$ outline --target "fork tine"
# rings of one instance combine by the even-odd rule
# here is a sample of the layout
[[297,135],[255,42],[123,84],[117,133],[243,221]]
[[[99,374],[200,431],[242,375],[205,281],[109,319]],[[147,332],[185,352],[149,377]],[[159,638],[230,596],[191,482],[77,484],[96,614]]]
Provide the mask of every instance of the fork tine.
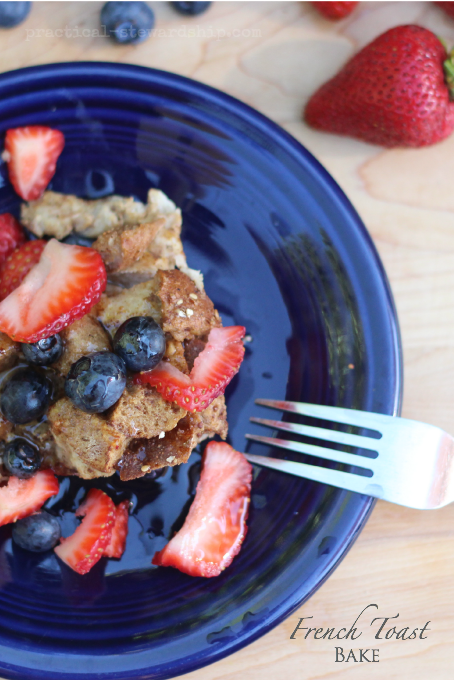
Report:
[[379,498],[382,497],[382,491],[380,486],[372,483],[372,479],[358,475],[302,463],[264,457],[246,453],[245,456],[251,463],[277,470],[293,475],[359,493]]
[[330,441],[341,444],[368,449],[375,451],[379,440],[368,437],[350,434],[338,431],[292,423],[284,421],[280,421],[251,417],[250,421],[254,423],[260,424],[277,429],[318,439]]
[[327,420],[370,429],[376,429],[380,433],[383,428],[389,425],[390,416],[381,414],[352,409],[298,402],[262,399],[256,399],[255,403],[264,406],[320,419]]
[[250,440],[256,441],[299,453],[307,454],[319,457],[336,462],[363,468],[367,469],[371,469],[372,459],[365,457],[343,452],[328,448],[308,444],[257,435],[252,435],[246,434],[245,437]]

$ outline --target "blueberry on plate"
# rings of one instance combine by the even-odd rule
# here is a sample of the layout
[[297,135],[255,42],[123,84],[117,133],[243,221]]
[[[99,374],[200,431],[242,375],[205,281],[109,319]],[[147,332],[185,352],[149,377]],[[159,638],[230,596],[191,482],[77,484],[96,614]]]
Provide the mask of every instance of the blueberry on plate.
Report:
[[49,405],[52,392],[52,384],[50,380],[31,368],[25,367],[16,370],[4,381],[2,392],[0,399],[0,409],[7,420],[14,424],[24,424],[39,418],[46,412]]
[[40,340],[35,343],[27,344],[23,343],[21,346],[22,351],[26,360],[31,363],[38,365],[49,365],[57,361],[61,357],[63,350],[63,343],[61,337],[57,334]]
[[161,360],[164,354],[166,347],[165,335],[159,325],[155,322],[153,317],[133,317],[124,322],[118,329],[115,334],[113,341],[113,346],[114,352],[124,360],[127,368],[131,371],[136,372],[150,370],[156,366]]
[[7,470],[13,475],[21,479],[26,479],[31,477],[39,469],[41,462],[40,452],[25,439],[20,437],[17,437],[6,444],[3,455],[3,463]]
[[140,42],[149,37],[149,33],[154,25],[154,13],[147,3],[133,0],[134,1],[114,1],[105,3],[101,12],[101,24],[106,27],[108,33],[112,39],[121,44],[132,44]]
[[56,546],[61,536],[61,530],[59,522],[57,518],[44,511],[31,515],[14,523],[12,531],[12,540],[23,549],[35,552],[43,552],[51,549]]
[[26,19],[30,11],[32,2],[27,1],[4,1],[0,3],[0,27],[5,28],[11,28],[17,26]]
[[191,16],[199,15],[206,11],[211,4],[211,1],[200,1],[196,0],[192,1],[188,0],[189,1],[175,1],[171,3],[174,7],[180,14],[187,15],[193,15]]
[[108,351],[103,351],[82,357],[72,365],[65,381],[65,390],[66,394],[77,408],[87,413],[101,413],[118,401],[122,394],[126,385],[126,367],[122,358]]
[[86,247],[91,247],[95,239],[83,236],[80,234],[73,232],[63,239],[62,240],[63,243],[71,245],[76,245]]

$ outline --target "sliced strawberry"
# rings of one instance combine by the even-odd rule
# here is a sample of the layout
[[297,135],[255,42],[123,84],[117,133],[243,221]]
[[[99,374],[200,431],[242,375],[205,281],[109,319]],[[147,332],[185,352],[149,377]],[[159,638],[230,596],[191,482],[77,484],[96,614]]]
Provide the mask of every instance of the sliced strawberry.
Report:
[[227,444],[213,441],[207,445],[202,460],[202,472],[196,491],[196,495],[183,526],[164,548],[153,556],[152,563],[159,566],[172,566],[187,574],[194,576],[214,577],[220,574],[232,561],[239,551],[247,530],[246,522],[250,498],[252,467],[243,455]]
[[76,512],[76,516],[84,517],[80,525],[70,537],[61,539],[61,543],[54,549],[56,554],[71,568],[79,574],[87,574],[103,555],[111,540],[113,527],[115,519],[115,506],[112,500],[103,492],[97,489],[90,489],[87,496]]
[[0,488],[0,526],[10,523],[28,516],[39,510],[47,499],[52,496],[57,494],[59,490],[59,484],[53,472],[49,470],[37,472],[34,476],[28,479],[20,479],[14,476],[10,477],[7,485]]
[[17,194],[27,201],[36,200],[41,196],[55,173],[57,160],[63,149],[65,142],[63,132],[42,126],[28,126],[7,130],[5,140],[5,150],[2,158],[7,162],[9,177]]
[[95,249],[60,243],[52,238],[45,246],[38,264],[32,268],[20,285],[0,303],[0,330],[19,342],[33,343],[55,334],[76,320],[84,316],[99,299],[106,286],[106,271],[100,255]]
[[4,299],[14,290],[20,285],[28,273],[39,261],[47,241],[43,240],[33,240],[25,243],[11,253],[0,266],[0,300]]
[[115,520],[113,528],[110,542],[105,551],[105,555],[112,558],[120,558],[125,550],[127,534],[128,534],[129,506],[129,501],[122,501],[116,508]]
[[221,328],[214,328],[210,331],[207,344],[195,360],[189,376],[184,374],[168,362],[162,361],[152,370],[137,374],[134,379],[136,383],[147,383],[156,387],[157,391],[168,401],[176,402],[183,408],[189,411],[203,411],[219,394],[223,393],[225,388],[239,369],[244,356],[244,348],[242,340],[245,334],[245,328],[241,325]]
[[4,262],[11,253],[25,242],[25,234],[20,224],[12,214],[6,213],[0,215],[0,264]]

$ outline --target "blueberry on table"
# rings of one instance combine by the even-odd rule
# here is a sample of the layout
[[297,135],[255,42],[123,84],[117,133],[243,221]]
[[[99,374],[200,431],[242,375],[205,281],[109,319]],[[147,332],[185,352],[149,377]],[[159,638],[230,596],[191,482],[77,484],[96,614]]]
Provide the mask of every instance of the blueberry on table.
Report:
[[21,479],[27,479],[34,475],[39,468],[41,463],[41,457],[39,451],[25,439],[20,437],[17,437],[6,444],[3,455],[3,463],[6,469],[13,475]]
[[76,245],[86,247],[91,247],[96,238],[85,237],[80,234],[73,232],[63,239],[62,240],[63,243],[71,245]]
[[7,420],[14,424],[24,424],[39,418],[46,412],[49,405],[52,391],[52,384],[50,380],[31,368],[24,367],[16,370],[5,380],[0,399],[0,407],[3,414]]
[[28,362],[38,365],[49,365],[57,361],[61,357],[63,350],[63,343],[61,337],[57,334],[46,338],[42,339],[34,343],[29,344],[23,343],[21,348],[25,358]]
[[149,33],[154,25],[154,13],[147,3],[133,0],[134,1],[114,1],[105,3],[101,12],[101,24],[106,27],[106,30],[112,39],[121,44],[132,44],[140,42],[149,37]]
[[206,11],[211,4],[211,1],[199,1],[195,0],[193,1],[187,0],[189,1],[175,1],[171,3],[174,7],[180,14],[187,15],[193,15],[191,16],[199,15]]
[[5,28],[11,28],[17,26],[25,20],[30,11],[32,2],[26,1],[2,1],[0,4],[0,27]]
[[122,358],[108,351],[103,351],[79,358],[71,367],[65,382],[65,390],[66,394],[77,408],[87,413],[102,413],[119,400],[126,386],[126,367]]
[[156,323],[152,317],[132,317],[122,324],[116,332],[113,341],[113,347],[115,354],[121,357],[130,371],[137,372],[150,370],[156,366],[161,360],[164,354],[166,347],[165,335],[160,326]]
[[12,533],[12,540],[23,549],[35,552],[43,552],[51,549],[56,546],[61,536],[61,530],[59,522],[57,518],[44,511],[31,515],[14,523]]

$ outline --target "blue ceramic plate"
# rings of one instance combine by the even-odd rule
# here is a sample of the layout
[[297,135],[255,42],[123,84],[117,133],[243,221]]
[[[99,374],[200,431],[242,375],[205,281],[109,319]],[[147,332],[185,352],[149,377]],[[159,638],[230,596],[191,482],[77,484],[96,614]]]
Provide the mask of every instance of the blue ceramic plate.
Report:
[[[213,89],[168,73],[131,66],[105,63],[74,63],[26,69],[0,75],[0,133],[11,127],[42,123],[63,130],[66,142],[51,189],[94,198],[112,192],[145,198],[148,187],[160,187],[184,212],[183,240],[190,265],[205,272],[206,288],[225,322],[245,325],[251,337],[242,369],[227,390],[231,444],[244,451],[249,416],[266,413],[253,403],[256,397],[284,398],[397,414],[401,392],[401,355],[396,315],[386,277],[367,232],[341,190],[312,156],[285,132],[252,109]],[[64,680],[169,678],[213,662],[248,644],[287,617],[324,582],[356,538],[374,505],[372,499],[270,471],[255,470],[248,536],[240,554],[219,578],[193,579],[172,569],[151,567],[151,559],[184,520],[198,477],[201,455],[195,452],[187,465],[167,469],[160,477],[123,483],[116,479],[89,483],[65,479],[60,496],[51,505],[61,514],[66,535],[74,529],[72,512],[90,484],[106,488],[115,500],[130,498],[134,504],[126,552],[121,561],[102,561],[83,578],[59,563],[53,554],[35,555],[12,546],[9,526],[0,531],[0,676],[22,679]],[[1,165],[0,211],[18,211],[19,203]],[[267,448],[256,444],[250,450],[267,455]]]

